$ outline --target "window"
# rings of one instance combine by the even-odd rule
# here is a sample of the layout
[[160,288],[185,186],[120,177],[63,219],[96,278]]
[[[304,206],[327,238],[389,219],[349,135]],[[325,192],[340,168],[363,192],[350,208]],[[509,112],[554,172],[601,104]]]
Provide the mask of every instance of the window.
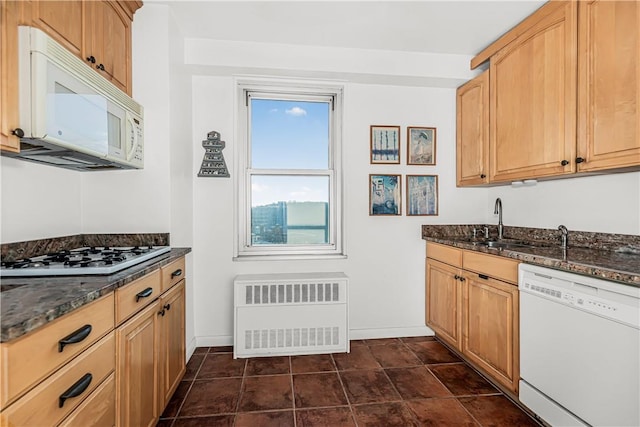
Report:
[[240,136],[238,207],[239,215],[236,256],[296,256],[343,255],[342,235],[340,149],[341,90],[336,88],[305,88],[239,84],[239,132]]

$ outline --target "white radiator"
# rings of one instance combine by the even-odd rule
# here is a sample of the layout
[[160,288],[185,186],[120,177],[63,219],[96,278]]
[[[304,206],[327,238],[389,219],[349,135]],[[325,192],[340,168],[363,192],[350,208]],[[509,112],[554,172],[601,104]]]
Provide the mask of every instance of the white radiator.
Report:
[[302,273],[300,274],[279,274],[237,275],[234,280],[234,358],[241,358],[263,356],[294,355],[349,352],[347,288],[349,278],[343,273]]

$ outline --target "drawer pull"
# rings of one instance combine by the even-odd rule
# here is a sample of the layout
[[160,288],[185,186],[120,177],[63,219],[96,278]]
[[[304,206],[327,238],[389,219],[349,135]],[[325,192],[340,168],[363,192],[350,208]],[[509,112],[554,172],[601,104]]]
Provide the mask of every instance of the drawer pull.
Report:
[[84,340],[90,333],[92,329],[91,325],[87,324],[60,340],[59,341],[59,352],[63,352],[63,350],[66,345],[78,343]]
[[482,279],[488,280],[489,278],[490,277],[484,274],[478,274],[478,277]]
[[136,295],[136,301],[137,303],[140,299],[148,297],[153,293],[153,288],[151,287],[149,287],[145,289],[137,294]]
[[183,272],[182,269],[178,269],[171,273],[171,278],[173,278],[181,276]]
[[87,389],[90,384],[92,380],[92,375],[89,373],[87,373],[68,389],[59,397],[59,408],[63,407],[65,401],[70,398],[76,397],[83,393]]

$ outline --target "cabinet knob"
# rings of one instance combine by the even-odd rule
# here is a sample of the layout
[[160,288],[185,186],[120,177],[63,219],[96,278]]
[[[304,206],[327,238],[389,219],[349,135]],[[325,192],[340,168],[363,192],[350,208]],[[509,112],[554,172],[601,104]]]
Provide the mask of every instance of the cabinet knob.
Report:
[[96,60],[94,56],[90,55],[92,56],[90,56],[85,59],[89,62],[93,64],[95,64]]
[[156,314],[160,315],[158,316],[163,316],[164,318],[166,311],[164,308]]
[[576,159],[576,163],[582,163],[586,161],[587,160],[581,157],[577,157]]
[[565,166],[569,164],[570,162],[567,160],[562,160],[561,163],[562,166]]
[[171,304],[167,304],[162,307],[168,311],[171,309]]
[[481,174],[480,177],[481,178],[483,179],[486,178],[486,174]]
[[16,136],[19,138],[20,138],[24,137],[25,133],[24,132],[21,128],[16,128],[11,131],[11,134]]
[[103,64],[100,64],[96,66],[96,69],[103,71],[105,71],[105,68]]

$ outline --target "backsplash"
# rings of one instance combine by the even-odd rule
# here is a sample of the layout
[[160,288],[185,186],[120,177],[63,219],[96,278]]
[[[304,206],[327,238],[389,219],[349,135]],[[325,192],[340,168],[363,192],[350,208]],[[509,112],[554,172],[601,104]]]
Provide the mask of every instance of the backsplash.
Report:
[[141,234],[84,234],[11,243],[4,243],[0,245],[0,257],[2,261],[14,261],[19,259],[42,255],[67,249],[72,249],[82,247],[99,247],[108,246],[117,247],[140,246],[168,246],[170,243],[169,233],[145,233]]
[[[640,253],[640,236],[636,235],[599,233],[569,230],[568,246],[629,253]],[[497,226],[484,224],[468,224],[464,225],[422,225],[422,237],[472,237],[474,227],[478,232],[478,237],[482,237],[482,231],[485,226],[489,228],[489,233],[492,238],[497,238]],[[504,226],[504,238],[527,241],[540,242],[548,246],[559,246],[561,233],[556,229],[533,228]]]

